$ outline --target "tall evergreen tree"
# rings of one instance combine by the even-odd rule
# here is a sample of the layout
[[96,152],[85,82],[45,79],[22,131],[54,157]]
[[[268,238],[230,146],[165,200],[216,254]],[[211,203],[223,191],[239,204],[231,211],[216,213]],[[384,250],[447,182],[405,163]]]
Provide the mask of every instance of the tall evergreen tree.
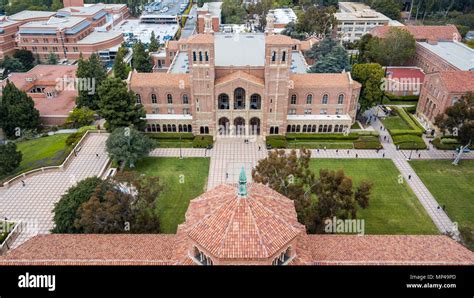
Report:
[[14,54],[13,57],[19,60],[22,64],[25,70],[27,71],[34,67],[35,63],[35,59],[32,52],[28,50],[20,49],[21,50],[17,50]]
[[383,69],[380,64],[374,63],[370,63],[366,64],[355,64],[353,67],[351,72],[353,79],[357,81],[362,84],[359,102],[362,111],[369,109],[376,104],[381,101],[383,94],[383,89],[381,87],[383,80],[385,74]]
[[127,127],[131,125],[138,129],[143,129],[145,125],[145,110],[141,104],[136,104],[136,96],[132,91],[128,91],[125,83],[121,79],[113,77],[108,77],[99,88],[98,92],[100,99],[99,105],[100,109],[99,114],[107,120],[105,126],[107,130],[112,131],[119,127]]
[[143,44],[139,41],[133,47],[133,53],[132,64],[133,68],[137,70],[139,72],[152,72],[153,67],[152,64],[151,60],[148,53],[145,50],[145,48]]
[[119,49],[116,56],[114,61],[113,70],[114,76],[123,80],[127,79],[128,75],[128,74],[130,70],[128,66],[123,60],[126,55],[128,50],[127,49],[123,44]]
[[52,65],[56,65],[58,63],[58,59],[57,55],[53,52],[50,52],[48,56],[47,63],[47,64]]
[[78,64],[78,68],[76,73],[76,77],[82,80],[82,82],[88,82],[89,87],[95,86],[94,87],[95,90],[89,90],[89,88],[81,88],[78,91],[79,94],[76,100],[76,104],[80,107],[84,106],[96,111],[99,107],[99,96],[97,90],[101,83],[106,79],[107,75],[106,71],[99,58],[97,54],[93,53],[87,60],[80,58]]
[[13,171],[19,166],[22,159],[22,153],[19,151],[17,151],[17,147],[15,143],[11,142],[6,143],[8,144],[0,144],[0,176],[7,175]]
[[11,82],[7,82],[7,83],[3,90],[3,95],[0,102],[0,126],[8,137],[19,137],[24,130],[37,128],[40,122],[39,119],[39,111],[34,106],[34,101],[25,92],[20,90]]
[[155,35],[154,31],[152,31],[150,40],[149,49],[148,47],[149,52],[155,52],[157,51],[159,47],[159,43]]

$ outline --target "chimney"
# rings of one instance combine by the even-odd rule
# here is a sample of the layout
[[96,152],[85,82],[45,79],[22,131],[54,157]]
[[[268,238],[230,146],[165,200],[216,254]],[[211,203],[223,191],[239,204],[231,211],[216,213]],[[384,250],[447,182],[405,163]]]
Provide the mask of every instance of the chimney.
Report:
[[265,34],[268,35],[273,35],[274,33],[274,26],[275,18],[273,12],[273,10],[270,10],[267,15],[266,18],[266,23]]

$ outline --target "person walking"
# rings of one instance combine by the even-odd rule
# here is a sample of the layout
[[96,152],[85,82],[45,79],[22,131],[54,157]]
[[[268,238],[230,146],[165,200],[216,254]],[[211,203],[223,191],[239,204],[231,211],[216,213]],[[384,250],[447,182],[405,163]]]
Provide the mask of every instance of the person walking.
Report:
[[412,179],[411,178],[411,175],[408,175],[408,180]]
[[385,153],[383,153],[383,158],[385,158]]
[[99,158],[100,158],[98,153],[96,153],[96,157]]
[[24,188],[26,184],[24,180],[21,180],[22,185]]

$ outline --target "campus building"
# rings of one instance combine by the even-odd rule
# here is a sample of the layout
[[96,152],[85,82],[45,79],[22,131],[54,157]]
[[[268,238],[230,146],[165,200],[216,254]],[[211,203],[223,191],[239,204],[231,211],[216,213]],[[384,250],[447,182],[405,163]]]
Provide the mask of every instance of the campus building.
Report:
[[348,235],[322,234],[308,235],[303,225],[298,222],[293,201],[263,184],[247,183],[245,174],[242,169],[238,184],[222,184],[191,200],[183,223],[179,225],[176,234],[45,234],[35,236],[0,258],[0,265],[79,265],[235,265],[390,265],[474,265],[474,253],[447,236],[441,235]]
[[11,54],[18,49],[24,49],[30,51],[42,60],[46,60],[50,53],[54,53],[61,59],[69,59],[74,60],[78,59],[81,52],[85,59],[93,53],[105,51],[118,46],[123,42],[123,35],[118,31],[111,30],[116,24],[128,16],[128,7],[123,4],[104,4],[84,5],[81,0],[65,2],[65,8],[61,9],[56,12],[36,11],[23,11],[14,15],[5,17],[0,22],[0,58]]
[[45,125],[59,125],[64,124],[69,114],[75,108],[75,100],[78,95],[75,82],[77,66],[73,65],[38,65],[27,72],[21,73],[11,73],[6,80],[1,81],[1,91],[8,81],[12,83],[19,89],[27,93],[33,100],[35,104],[35,108],[39,111],[41,122]]
[[391,19],[380,13],[372,9],[363,3],[353,2],[338,2],[340,12],[334,14],[337,21],[337,32],[341,39],[346,42],[353,42],[359,40],[364,35],[369,32],[374,28],[380,26],[389,26]]
[[147,113],[148,131],[155,132],[191,131],[195,134],[228,135],[260,135],[264,136],[289,132],[318,133],[341,132],[354,124],[361,85],[352,79],[350,73],[313,74],[307,72],[307,65],[300,49],[301,43],[286,36],[273,34],[273,17],[269,14],[266,33],[216,33],[212,30],[211,19],[207,18],[205,34],[194,35],[187,39],[168,43],[167,57],[164,61],[167,72],[143,73],[132,72],[128,79],[129,88],[137,94],[137,102],[144,106]]
[[417,116],[426,127],[434,128],[434,120],[437,115],[443,113],[447,107],[451,106],[456,102],[464,95],[469,92],[474,92],[474,71],[443,71],[426,74],[424,86],[422,89],[416,112]]
[[[205,21],[206,17],[211,17],[211,22],[212,30],[215,32],[219,32],[221,23],[221,10],[222,2],[206,2],[202,7],[197,9],[197,17],[196,30],[198,34],[204,33]],[[209,16],[205,15],[209,14]]]

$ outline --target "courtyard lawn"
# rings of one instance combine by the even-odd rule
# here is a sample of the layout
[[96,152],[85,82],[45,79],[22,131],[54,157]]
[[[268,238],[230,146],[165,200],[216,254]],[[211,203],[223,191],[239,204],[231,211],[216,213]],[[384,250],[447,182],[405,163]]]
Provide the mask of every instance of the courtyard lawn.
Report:
[[[8,177],[13,177],[21,173],[41,167],[60,165],[70,152],[72,148],[68,147],[65,142],[67,138],[70,134],[56,134],[54,135],[31,140],[23,141],[17,143],[17,150],[22,151],[22,160],[19,167],[11,174]],[[7,177],[2,177],[1,181],[7,179]]]
[[405,130],[409,130],[412,128],[399,116],[391,116],[382,120],[384,127],[389,130],[398,129]]
[[[466,227],[474,230],[474,160],[461,160],[458,166],[452,165],[450,160],[413,160],[410,164],[440,205],[445,205],[447,213],[452,220],[458,222],[459,228]],[[474,248],[474,242],[470,244]]]
[[[184,216],[190,201],[204,192],[207,184],[210,160],[209,158],[185,158],[181,160],[173,157],[164,157],[160,158],[152,157],[147,157],[138,162],[136,166],[136,170],[147,175],[156,176],[160,177],[163,186],[163,190],[157,202],[157,211],[160,217],[161,233],[175,233],[179,224],[184,222]],[[183,183],[180,183],[180,174],[183,179]]]
[[363,159],[312,159],[310,165],[315,173],[319,173],[319,169],[324,168],[332,170],[344,169],[345,174],[351,177],[355,186],[358,186],[362,180],[367,180],[372,181],[374,185],[368,209],[358,209],[358,219],[365,219],[365,232],[368,234],[437,234],[438,230],[415,195],[407,184],[398,184],[398,178],[399,172],[391,160]]

